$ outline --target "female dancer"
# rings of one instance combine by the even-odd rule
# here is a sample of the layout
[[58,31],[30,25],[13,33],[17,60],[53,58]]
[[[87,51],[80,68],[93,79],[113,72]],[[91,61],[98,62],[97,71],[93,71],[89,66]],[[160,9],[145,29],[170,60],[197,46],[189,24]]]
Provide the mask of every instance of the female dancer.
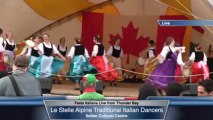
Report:
[[28,45],[28,48],[26,56],[29,57],[30,57],[30,65],[33,65],[35,61],[39,58],[42,53],[38,48],[39,43],[40,45],[40,40],[39,36],[35,36],[33,39],[32,37],[34,44],[33,46]]
[[2,43],[5,50],[8,51],[14,52],[17,51],[17,50],[14,38],[13,37],[13,33],[12,32],[8,32],[6,35],[6,41],[5,39],[3,43]]
[[[58,51],[65,57],[66,57],[67,51],[66,41],[65,37],[61,37],[59,41],[59,45],[57,47]],[[65,69],[69,67],[68,62],[69,61],[66,61],[64,66],[63,67],[59,72],[58,74],[61,75],[66,75],[67,69]],[[66,77],[61,76],[57,76],[56,79],[56,81],[54,81],[55,83],[62,84],[62,82],[60,82],[66,78]]]
[[175,74],[177,63],[177,52],[175,52],[179,49],[175,49],[174,45],[175,43],[174,38],[172,37],[168,37],[166,41],[165,46],[164,45],[163,49],[158,57],[159,60],[161,64],[159,64],[149,76],[147,80],[147,82],[149,82],[155,86],[159,89],[165,89],[167,87],[168,83],[176,81],[175,80],[175,78],[171,77],[165,77],[168,76],[175,76]]
[[[178,83],[184,83],[188,82],[188,77],[187,76],[189,75],[186,75],[186,72],[188,72],[188,68],[187,64],[189,63],[184,63],[182,57],[182,53],[186,52],[185,51],[185,47],[182,47],[182,49],[180,49],[178,53],[176,54],[178,54],[177,57],[177,63],[176,72],[176,76],[180,76],[175,78]],[[180,44],[178,43],[176,43],[175,46],[176,48],[180,48]],[[184,77],[179,77],[181,76],[186,76]]]
[[[108,56],[111,56],[111,60],[112,60],[114,64],[114,68],[118,68],[117,67],[121,68],[122,67],[121,64],[121,58],[123,55],[123,51],[121,47],[120,46],[120,39],[118,38],[115,39],[115,44],[109,48],[108,52],[107,53]],[[118,74],[119,72],[120,80],[122,76],[122,70],[117,70]],[[115,80],[114,83],[115,87],[117,85]],[[112,86],[112,83],[111,84]]]
[[7,70],[6,66],[4,62],[4,54],[3,56],[4,49],[2,45],[3,41],[3,38],[1,36],[3,32],[3,31],[0,27],[0,71],[3,72],[1,71],[6,71]]
[[147,68],[147,66],[149,66],[150,69],[151,65],[148,65],[149,63],[154,57],[155,59],[155,51],[156,53],[155,49],[154,45],[155,47],[155,42],[153,40],[149,40],[148,44],[148,48],[146,54],[146,61],[144,65],[144,71],[145,71],[149,70]]
[[[105,54],[104,46],[100,43],[101,41],[101,37],[98,35],[97,35],[93,37],[93,41],[95,44],[93,48],[92,57],[90,61],[92,65],[96,67],[99,74],[96,77],[98,78],[96,79],[108,81],[113,81],[119,78],[117,77],[119,76],[116,70],[113,70],[111,66],[110,66],[106,57],[106,52]],[[110,72],[107,72],[108,71]]]
[[196,44],[198,45],[195,45],[195,52],[192,52],[192,53],[189,59],[191,63],[192,61],[193,63],[191,69],[192,75],[198,75],[196,76],[192,76],[191,79],[191,83],[197,83],[202,80],[210,78],[209,77],[209,69],[207,65],[207,58],[204,52],[201,51],[201,47],[200,44]]
[[79,38],[75,38],[76,43],[75,46],[71,47],[69,54],[67,56],[71,61],[70,67],[69,71],[67,75],[71,76],[70,79],[74,81],[75,81],[76,85],[76,89],[75,87],[74,90],[80,90],[79,85],[79,83],[82,78],[82,76],[86,75],[88,73],[93,73],[93,74],[97,73],[97,72],[96,68],[91,65],[88,61],[89,55],[87,49],[81,44],[81,40]]
[[20,54],[21,55],[25,55],[26,56],[28,52],[28,48],[32,46],[33,44],[34,46],[34,42],[31,42],[34,40],[35,36],[31,36],[33,37],[30,37],[30,39],[25,41],[26,46],[23,48]]
[[65,57],[66,57],[67,50],[67,46],[65,44],[66,39],[63,37],[61,37],[60,40],[60,42],[58,46],[57,47],[58,50],[61,54],[62,55]]
[[155,57],[155,49],[154,45],[155,47],[155,42],[153,40],[149,40],[148,45],[149,48],[147,49],[147,53],[146,56],[148,60],[149,58],[149,60]]
[[[42,54],[42,56],[38,57],[41,59],[37,59],[34,63],[31,68],[37,71],[35,73],[36,77],[49,77],[53,75],[51,74],[56,74],[63,66],[66,59],[60,54],[55,45],[50,42],[49,36],[48,34],[44,34],[43,36],[44,42],[40,43],[38,46],[38,48]],[[61,58],[62,60],[53,57],[55,56]],[[39,75],[37,72],[38,71],[39,71]]]
[[5,51],[4,50],[4,55],[8,56],[9,58],[8,66],[7,67],[8,71],[11,71],[12,69],[13,62],[15,53],[17,50],[16,44],[14,39],[13,32],[12,33],[11,31],[7,33],[6,36],[6,40],[3,41],[2,46],[3,46]]
[[3,50],[3,45],[2,47],[3,43],[4,40],[2,36],[3,31],[0,27],[0,49]]

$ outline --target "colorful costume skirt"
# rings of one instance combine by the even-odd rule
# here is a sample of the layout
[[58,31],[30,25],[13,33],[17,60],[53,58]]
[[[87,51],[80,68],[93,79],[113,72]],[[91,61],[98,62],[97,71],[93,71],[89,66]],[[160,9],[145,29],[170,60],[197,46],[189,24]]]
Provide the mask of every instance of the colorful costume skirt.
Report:
[[191,68],[191,71],[192,75],[196,75],[194,76],[192,76],[191,79],[191,83],[197,83],[201,81],[202,80],[210,78],[209,77],[209,69],[206,63],[205,63],[201,61],[199,62],[194,62]]
[[[183,74],[182,75],[182,70],[180,65],[177,65],[176,72],[176,76],[182,76]],[[183,79],[182,77],[177,77],[175,78],[178,83],[182,83]]]
[[160,89],[165,89],[167,87],[168,83],[176,81],[175,80],[175,78],[171,76],[175,76],[176,69],[177,63],[177,56],[174,52],[171,59],[165,59],[163,63],[158,65],[155,70],[151,73],[147,80],[147,82],[151,83],[154,86]]
[[47,56],[43,55],[39,57],[38,57],[37,61],[36,59],[34,63],[30,65],[30,69],[29,72],[34,76],[41,78],[46,77],[50,77],[57,73],[58,73],[58,72],[64,65],[64,61],[60,59],[52,57],[53,56]]
[[[177,65],[176,72],[176,76],[180,76],[175,78],[178,83],[188,83],[190,80],[191,69],[188,67],[182,67],[179,65]],[[181,76],[183,77],[180,77]]]
[[14,57],[14,52],[6,50],[4,53],[4,56],[7,57],[8,61],[5,61],[6,63],[12,66],[13,65],[13,61],[15,56]]
[[89,73],[94,74],[98,73],[97,72],[96,68],[90,64],[88,60],[85,56],[81,55],[77,55],[79,56],[74,56],[74,57],[71,62],[70,65],[70,66],[69,70],[67,74],[69,79],[74,81],[78,81],[82,79],[81,78],[85,75]]
[[70,61],[68,60],[66,60],[64,65],[62,69],[58,72],[58,76],[56,76],[57,80],[64,81],[62,80],[66,80],[66,75],[69,69],[70,65]]
[[4,56],[2,52],[0,52],[0,71],[7,71],[7,68],[4,60]]
[[[144,73],[147,74],[151,74],[156,68],[159,64],[158,60],[159,59],[155,58],[151,60],[148,60],[150,61],[146,64],[146,68],[143,69],[145,70]],[[149,77],[146,75],[142,75],[142,79],[145,80]]]
[[[99,74],[96,76],[97,79],[107,81],[113,81],[118,79],[119,75],[117,71],[112,68],[106,60],[106,59],[103,58],[103,56],[95,56],[97,57],[93,57],[90,61],[91,64],[96,67]],[[110,72],[107,72],[108,71]]]
[[[111,67],[116,68],[122,68],[121,58],[120,57],[118,58],[111,56],[109,61],[111,61],[109,63]],[[119,75],[118,80],[119,81],[123,81],[124,80],[123,77],[122,69],[118,69],[115,71],[117,71]]]
[[39,57],[30,56],[30,65],[33,65],[34,63]]
[[13,61],[15,56],[14,57],[14,52],[6,50],[5,52],[4,50],[4,63],[5,63],[7,67],[7,71],[10,72],[12,72]]

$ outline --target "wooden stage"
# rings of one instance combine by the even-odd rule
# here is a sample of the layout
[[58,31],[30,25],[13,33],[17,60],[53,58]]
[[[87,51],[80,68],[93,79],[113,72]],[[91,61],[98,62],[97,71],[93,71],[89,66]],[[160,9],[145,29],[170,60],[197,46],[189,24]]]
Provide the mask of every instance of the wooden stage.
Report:
[[[118,82],[116,87],[114,86],[110,86],[109,83],[104,83],[106,87],[103,91],[103,95],[107,97],[136,97],[138,96],[138,92],[139,88],[142,84],[143,83],[128,83]],[[78,96],[80,93],[80,91],[76,90],[74,90],[75,86],[75,83],[68,81],[62,81],[62,84],[53,84],[53,88],[51,92],[51,94],[64,95],[74,95]]]

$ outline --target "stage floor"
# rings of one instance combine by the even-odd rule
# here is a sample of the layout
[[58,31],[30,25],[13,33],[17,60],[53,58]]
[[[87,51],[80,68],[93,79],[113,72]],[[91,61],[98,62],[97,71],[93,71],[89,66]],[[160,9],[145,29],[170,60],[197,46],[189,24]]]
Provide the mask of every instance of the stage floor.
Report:
[[[106,87],[103,91],[103,95],[109,97],[136,97],[138,96],[138,92],[139,88],[142,84],[143,83],[128,83],[118,82],[116,87],[114,86],[110,86],[109,83],[104,83]],[[53,84],[53,88],[51,92],[51,94],[64,95],[74,95],[78,96],[80,93],[80,91],[76,90],[74,90],[75,86],[75,83],[68,81],[63,81],[63,84]]]

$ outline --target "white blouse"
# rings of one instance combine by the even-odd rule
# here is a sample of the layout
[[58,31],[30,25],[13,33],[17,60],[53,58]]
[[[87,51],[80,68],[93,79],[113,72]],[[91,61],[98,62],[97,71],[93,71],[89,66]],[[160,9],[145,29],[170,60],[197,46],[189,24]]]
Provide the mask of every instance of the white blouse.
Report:
[[[14,52],[18,50],[16,46],[16,44],[13,39],[11,43],[7,38],[6,41],[2,41],[4,42],[5,47],[6,45],[8,43],[10,45],[15,45],[15,49],[12,51]],[[5,42],[7,41],[7,43]],[[4,46],[4,50],[5,48]]]
[[120,57],[123,56],[123,51],[120,46],[113,46],[112,48],[112,45],[107,52],[107,55],[110,56],[111,56],[113,51],[113,47],[116,49],[116,50],[120,50],[121,48]]
[[[50,48],[52,48],[53,45],[53,53],[55,54],[59,54],[59,52],[55,45],[51,43],[49,41],[49,44],[47,44],[44,42],[42,43],[41,42],[38,46],[39,51],[40,50],[43,55],[44,53],[44,48],[43,43],[44,43],[45,47]],[[52,46],[50,45],[52,44]]]
[[[75,50],[75,46],[79,46],[81,44],[76,44],[76,45],[71,47],[70,51],[67,56],[68,57],[70,57],[72,59],[74,56]],[[85,52],[84,56],[88,58],[90,57],[86,48],[85,47]]]
[[167,55],[170,51],[171,48],[172,53],[173,52],[177,51],[176,50],[175,47],[170,48],[169,50],[169,47],[168,46],[164,46],[160,54],[163,58],[166,58]]
[[27,56],[30,48],[29,47],[25,47],[20,54],[21,55],[25,55],[26,54]]
[[[93,47],[92,56],[97,56],[98,50],[98,45],[94,45]],[[105,49],[104,51],[104,55],[106,55]],[[102,43],[98,43],[96,44],[100,44]]]
[[151,47],[147,50],[149,58],[151,58],[155,57],[154,52],[152,49],[156,49],[153,47]]
[[[195,59],[195,52],[192,52],[190,58],[188,59],[194,61]],[[203,53],[204,55],[204,59],[203,57],[204,62],[207,62],[207,55],[206,57],[205,53]]]
[[0,37],[0,52],[5,51],[5,50],[2,44],[3,44],[3,40],[4,41],[2,37]]
[[61,45],[57,45],[60,47],[58,47],[60,51],[61,51],[65,52],[67,47],[65,46],[66,47],[62,47]]

